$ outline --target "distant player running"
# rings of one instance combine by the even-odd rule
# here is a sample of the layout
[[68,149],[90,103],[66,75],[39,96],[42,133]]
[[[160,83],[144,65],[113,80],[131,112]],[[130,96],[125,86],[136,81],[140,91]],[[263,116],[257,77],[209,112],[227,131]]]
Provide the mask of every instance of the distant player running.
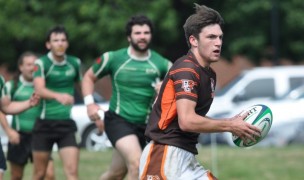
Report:
[[77,129],[75,122],[70,117],[71,109],[74,103],[74,92],[75,86],[80,88],[80,82],[82,79],[81,66],[81,62],[79,58],[65,54],[69,45],[68,40],[68,34],[63,26],[56,26],[49,31],[47,35],[46,44],[47,49],[51,51],[48,54],[39,58],[35,63],[34,82],[35,91],[42,99],[41,107],[42,108],[39,119],[35,123],[33,134],[34,180],[44,179],[48,160],[52,150],[53,145],[56,143],[59,149],[59,154],[63,163],[64,172],[66,176],[66,179],[78,179],[78,172],[79,152],[78,145],[76,141],[75,133]]
[[[152,22],[145,16],[134,16],[126,23],[126,33],[129,44],[129,47],[113,51],[107,52],[100,56],[90,69],[86,73],[82,82],[82,88],[85,102],[87,106],[88,114],[93,121],[97,124],[101,131],[103,130],[103,123],[100,119],[104,120],[105,126],[105,130],[112,144],[115,148],[113,154],[112,162],[108,171],[103,174],[100,179],[104,180],[113,179],[123,179],[127,173],[128,180],[138,179],[138,166],[141,153],[146,143],[144,135],[146,124],[155,97],[158,81],[163,79],[172,63],[153,50],[148,48],[152,38],[153,29]],[[110,110],[106,112],[105,117],[99,117],[98,112],[100,107],[94,103],[92,96],[94,85],[97,80],[106,75],[110,75],[112,82],[112,94],[110,102]]]
[[[4,179],[3,178],[4,171],[7,169],[6,162],[6,161],[3,150],[1,140],[0,138],[0,180]],[[0,100],[2,96],[2,90],[4,86],[5,82],[5,81],[2,75],[0,75]],[[0,106],[0,120],[2,125],[2,121],[6,121],[6,119],[5,114],[2,113],[1,108],[1,103]]]

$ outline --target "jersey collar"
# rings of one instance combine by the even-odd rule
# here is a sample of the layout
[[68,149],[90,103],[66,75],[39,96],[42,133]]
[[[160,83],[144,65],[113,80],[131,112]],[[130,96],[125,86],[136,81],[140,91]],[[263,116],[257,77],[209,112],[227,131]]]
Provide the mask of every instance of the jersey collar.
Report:
[[54,58],[52,53],[50,51],[47,55],[49,59],[53,62],[54,65],[58,65],[61,66],[66,64],[66,55],[64,56],[64,60],[60,62],[56,61]]
[[25,86],[33,86],[33,82],[25,80],[25,79],[21,74],[19,77],[19,81]]
[[150,59],[151,55],[150,49],[148,49],[148,55],[145,57],[138,57],[132,54],[131,53],[131,48],[129,45],[127,52],[130,57],[135,60],[141,61],[145,61]]

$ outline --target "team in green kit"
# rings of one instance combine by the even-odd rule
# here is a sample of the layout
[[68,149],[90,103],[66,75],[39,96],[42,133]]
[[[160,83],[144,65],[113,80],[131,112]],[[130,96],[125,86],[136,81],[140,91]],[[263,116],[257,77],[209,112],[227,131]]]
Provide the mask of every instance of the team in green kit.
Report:
[[[130,179],[138,179],[138,165],[142,150],[146,144],[144,133],[146,124],[162,80],[171,66],[171,62],[150,48],[154,28],[150,19],[142,15],[137,15],[130,18],[126,25],[126,33],[129,46],[118,50],[103,53],[85,74],[85,79],[82,81],[81,60],[77,57],[66,54],[69,44],[68,34],[63,26],[55,26],[48,31],[45,43],[48,53],[39,57],[29,52],[22,54],[18,63],[19,75],[6,82],[1,77],[4,94],[1,99],[1,110],[4,112],[1,117],[1,123],[9,139],[7,158],[10,164],[11,178],[22,179],[24,168],[30,159],[33,163],[33,179],[55,179],[53,163],[51,156],[53,145],[57,144],[62,162],[65,175],[67,179],[78,179],[79,150],[75,135],[77,128],[75,123],[70,117],[71,109],[74,103],[74,96],[75,87],[82,89],[89,116],[101,132],[105,130],[114,148],[113,158],[108,170],[101,175],[100,179],[123,178],[127,176]],[[100,113],[100,108],[91,98],[95,81],[109,74],[112,81],[112,93],[109,111]],[[5,157],[0,153],[0,172],[4,172],[6,168]],[[13,114],[11,126],[6,118],[5,114]],[[87,87],[86,82],[92,82]]]

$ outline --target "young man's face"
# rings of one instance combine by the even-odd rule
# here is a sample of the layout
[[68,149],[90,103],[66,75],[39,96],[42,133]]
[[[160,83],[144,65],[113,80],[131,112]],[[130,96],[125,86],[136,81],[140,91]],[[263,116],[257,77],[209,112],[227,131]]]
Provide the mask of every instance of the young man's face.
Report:
[[64,56],[68,47],[68,41],[65,34],[63,33],[52,33],[50,37],[50,40],[46,43],[46,47],[52,52],[54,56],[60,57]]
[[23,59],[22,63],[19,67],[21,73],[24,78],[29,81],[32,81],[33,77],[33,75],[32,75],[34,71],[34,63],[37,58],[36,56],[25,56]]
[[148,25],[144,24],[145,25],[135,25],[132,27],[132,31],[130,36],[128,36],[128,40],[131,45],[136,51],[145,52],[149,47],[149,45],[151,41],[152,36],[150,28]]
[[223,33],[220,26],[218,24],[214,24],[212,25],[211,25],[204,27],[199,35],[199,39],[198,39],[196,44],[198,49],[199,54],[203,60],[209,63],[215,62],[219,60],[221,53],[222,41],[223,37]]

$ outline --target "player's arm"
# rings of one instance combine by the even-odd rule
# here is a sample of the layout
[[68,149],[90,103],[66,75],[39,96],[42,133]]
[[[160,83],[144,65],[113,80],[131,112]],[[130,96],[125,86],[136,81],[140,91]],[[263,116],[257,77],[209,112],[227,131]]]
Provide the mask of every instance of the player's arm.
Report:
[[3,129],[7,135],[9,139],[9,141],[13,144],[18,144],[20,141],[20,137],[18,132],[11,128],[4,113],[3,114],[0,110],[0,123]]
[[81,86],[82,92],[84,98],[84,102],[87,107],[87,110],[89,118],[93,121],[99,120],[104,118],[98,115],[98,111],[100,108],[94,101],[93,95],[92,95],[94,91],[94,85],[97,80],[97,78],[94,73],[92,67],[88,69],[84,75]]
[[97,80],[97,78],[94,73],[92,67],[88,69],[84,75],[83,78],[81,86],[82,92],[84,98],[84,102],[87,108],[87,113],[89,117],[92,121],[94,121],[100,132],[102,132],[104,128],[103,122],[101,120],[105,119],[104,118],[104,111],[101,111],[100,108],[94,101],[93,95],[92,95],[94,91],[94,85]]
[[23,101],[17,101],[19,102],[13,101],[12,102],[8,96],[3,96],[1,100],[1,104],[3,112],[7,114],[18,114],[30,108],[35,105],[31,102],[31,99]]
[[34,81],[35,93],[41,97],[41,98],[46,99],[53,99],[59,102],[64,105],[70,105],[74,103],[74,97],[66,93],[60,93],[53,91],[49,89],[45,86],[45,79],[42,77],[35,77]]
[[201,133],[226,132],[230,132],[240,137],[244,140],[248,138],[254,141],[253,135],[260,136],[260,131],[258,128],[243,121],[247,115],[245,112],[245,114],[228,119],[222,119],[216,120],[201,116],[196,114],[195,110],[196,102],[194,101],[183,98],[176,101],[177,107],[177,111],[179,119],[178,118],[180,128],[184,131]]

